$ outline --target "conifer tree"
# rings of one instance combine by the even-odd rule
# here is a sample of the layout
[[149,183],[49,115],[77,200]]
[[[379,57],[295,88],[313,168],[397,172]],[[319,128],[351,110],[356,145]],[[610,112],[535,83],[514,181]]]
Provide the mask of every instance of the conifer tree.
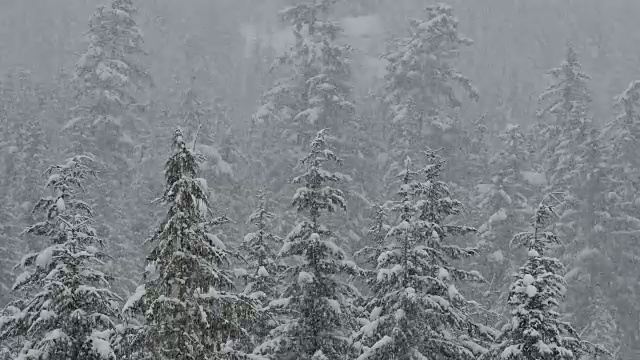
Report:
[[[400,183],[398,194],[399,198],[390,210],[398,215],[397,223],[386,235],[387,245],[384,252],[378,257],[377,277],[372,289],[374,296],[367,305],[371,321],[362,328],[359,337],[366,346],[357,360],[378,359],[421,359],[429,357],[438,358],[473,359],[484,350],[477,342],[490,333],[486,328],[473,322],[467,311],[471,303],[458,292],[454,282],[484,281],[478,271],[467,271],[454,267],[451,261],[477,256],[478,250],[445,243],[451,237],[476,232],[470,227],[445,224],[449,216],[459,214],[462,203],[453,199],[447,185],[438,179],[445,162],[430,149],[427,153],[427,166],[419,170],[412,168],[410,157],[405,162],[405,169],[396,176]],[[424,181],[418,180],[422,174]]]
[[274,248],[282,243],[283,239],[269,231],[269,223],[276,219],[276,214],[267,210],[266,192],[262,191],[257,197],[259,201],[258,207],[249,217],[249,224],[257,230],[246,234],[241,245],[244,257],[249,264],[243,277],[245,282],[243,293],[261,304],[260,310],[251,333],[254,341],[262,342],[266,337],[271,329],[275,327],[276,321],[275,314],[267,310],[267,305],[273,300],[279,297],[280,285],[278,281],[278,277],[284,266],[277,260],[277,252]]
[[389,213],[385,203],[384,205],[374,205],[371,207],[373,224],[371,226],[368,230],[367,235],[367,241],[373,245],[367,246],[355,253],[353,257],[364,257],[365,262],[374,268],[376,268],[379,256],[385,251],[386,235],[390,229],[390,226],[386,223]]
[[[589,318],[589,322],[586,328],[582,331],[586,340],[594,343],[598,343],[612,352],[619,349],[620,341],[617,337],[618,331],[616,322],[608,306],[606,297],[604,295],[601,287],[598,283],[591,299],[591,303],[586,312]],[[588,359],[596,360],[598,356],[593,356]],[[615,355],[611,358],[615,359]]]
[[357,290],[344,279],[343,275],[358,275],[360,271],[354,263],[346,259],[346,254],[337,243],[334,233],[321,223],[323,213],[333,213],[347,208],[342,192],[330,185],[344,180],[342,175],[325,169],[329,162],[340,162],[339,158],[328,147],[326,141],[327,129],[318,132],[311,144],[311,152],[301,160],[301,165],[306,166],[306,171],[292,180],[300,185],[293,198],[293,205],[300,215],[306,215],[287,236],[278,255],[286,259],[300,259],[286,269],[283,274],[289,282],[280,298],[271,302],[270,307],[284,313],[286,318],[271,333],[268,340],[256,348],[257,353],[268,354],[271,358],[280,360],[294,359],[333,360],[348,358],[352,351],[349,337],[354,329],[356,312],[354,302],[357,297]]
[[146,225],[149,219],[141,214],[149,214],[148,202],[141,199],[139,189],[141,185],[136,179],[143,162],[145,135],[149,128],[137,111],[137,95],[152,83],[144,64],[143,35],[136,23],[137,9],[131,0],[111,0],[109,6],[100,5],[91,17],[85,35],[86,47],[76,62],[73,81],[76,94],[74,106],[71,110],[73,117],[62,127],[71,144],[64,151],[76,153],[92,153],[100,164],[101,177],[98,191],[92,200],[102,211],[99,219],[104,233],[113,245],[113,252],[117,260],[115,266],[124,270],[125,282],[118,282],[113,285],[128,294],[130,284],[140,280],[128,278],[129,274],[138,274],[140,261],[131,258],[132,239],[147,231]]
[[461,87],[471,99],[478,100],[478,94],[469,79],[452,66],[462,48],[471,45],[472,41],[459,33],[458,22],[453,13],[452,8],[444,4],[426,6],[426,19],[409,19],[408,36],[394,41],[391,51],[382,57],[388,62],[385,78],[385,102],[389,108],[391,121],[391,128],[389,136],[393,164],[389,171],[393,174],[402,170],[404,160],[410,154],[420,150],[428,143],[434,147],[448,147],[442,140],[442,135],[453,127],[454,122],[447,110],[461,106],[462,102],[456,94],[456,88]]
[[95,175],[89,164],[93,159],[87,156],[74,156],[64,164],[50,167],[45,173],[48,178],[46,186],[52,191],[52,195],[42,198],[33,209],[46,214],[46,219],[28,227],[23,233],[49,237],[51,243],[41,251],[24,256],[18,265],[26,270],[16,279],[13,290],[24,293],[25,298],[10,305],[13,309],[8,317],[0,320],[0,343],[12,337],[22,337],[24,340],[19,359],[116,359],[111,343],[119,313],[118,306],[120,299],[109,287],[109,277],[97,269],[107,256],[103,251],[104,243],[92,226],[93,212],[91,206],[78,198],[78,192],[84,191],[83,184],[88,178]]
[[110,165],[117,164],[121,166],[127,159],[122,157],[126,149],[132,149],[135,144],[134,133],[141,128],[139,121],[131,116],[131,105],[136,103],[135,92],[150,81],[148,73],[140,62],[140,56],[146,54],[142,48],[143,36],[134,19],[137,9],[131,0],[113,0],[110,6],[99,6],[89,21],[89,29],[86,35],[87,47],[76,64],[75,79],[78,92],[78,116],[69,122],[64,128],[74,129],[74,135],[82,138],[82,143],[75,142],[76,148],[87,146],[84,150],[98,153],[103,152],[110,157],[104,159]]
[[[635,263],[640,256],[640,249],[632,245],[640,225],[640,212],[638,208],[639,201],[637,195],[640,190],[637,181],[640,177],[640,111],[640,80],[631,82],[625,90],[614,98],[614,107],[618,113],[616,117],[603,131],[603,141],[606,145],[603,163],[608,164],[607,175],[604,180],[607,189],[605,213],[608,217],[607,230],[612,230],[608,236],[612,241],[608,242],[607,250],[613,267],[610,271],[623,280],[615,282],[619,284],[615,289],[608,289],[603,293],[610,296],[609,303],[614,303],[620,315],[617,320],[621,333],[625,335],[627,343],[637,343],[640,338],[640,330],[636,325],[640,320],[640,307],[637,301],[632,301],[640,295],[637,285],[637,272],[626,264]],[[630,313],[639,315],[637,316],[626,316]]]
[[485,182],[476,186],[471,196],[472,202],[482,215],[483,222],[478,229],[478,234],[480,238],[481,249],[485,255],[481,262],[483,272],[489,281],[490,287],[483,297],[488,302],[500,313],[506,313],[502,307],[504,302],[496,301],[507,292],[509,283],[509,276],[517,267],[511,254],[508,239],[528,227],[528,220],[534,211],[528,203],[528,199],[534,187],[543,185],[544,175],[533,171],[525,142],[525,136],[518,125],[509,124],[500,136],[502,148],[489,160],[488,168],[485,174]]
[[[338,43],[337,39],[342,31],[341,25],[329,19],[332,5],[336,0],[310,0],[284,9],[280,13],[281,19],[290,25],[295,38],[295,44],[277,60],[275,68],[284,72],[286,76],[278,81],[276,85],[262,95],[262,105],[253,117],[256,125],[265,123],[267,130],[261,135],[265,145],[286,143],[293,145],[286,148],[269,149],[275,157],[269,161],[286,161],[290,163],[299,157],[298,152],[290,153],[290,149],[302,151],[303,147],[314,138],[316,132],[324,128],[331,128],[337,135],[354,111],[351,86],[349,82],[350,76],[349,58],[350,48]],[[273,164],[279,167],[283,164]]]
[[145,282],[125,305],[143,309],[146,322],[144,332],[145,356],[155,359],[191,360],[200,359],[225,359],[237,354],[224,344],[229,340],[238,340],[245,332],[240,325],[253,311],[254,305],[249,298],[234,293],[234,284],[229,266],[232,257],[237,255],[229,251],[212,228],[230,221],[225,217],[210,219],[211,211],[208,196],[209,191],[205,180],[197,177],[199,164],[204,158],[187,147],[181,131],[178,127],[173,136],[174,153],[165,164],[166,189],[160,200],[169,207],[168,213],[154,235],[148,240],[152,250],[147,258],[148,270],[145,276]]
[[582,67],[573,48],[568,45],[566,57],[559,68],[554,68],[548,71],[554,80],[541,95],[539,99],[543,106],[538,112],[538,116],[544,119],[546,115],[551,115],[552,119],[541,124],[538,144],[543,144],[538,154],[543,157],[539,160],[545,165],[550,191],[561,191],[569,193],[579,181],[578,175],[582,169],[581,166],[587,166],[584,160],[584,146],[590,132],[592,120],[589,115],[588,108],[591,98],[587,85],[590,77],[582,71]]
[[528,259],[515,276],[515,280],[509,291],[508,303],[513,309],[511,313],[511,321],[504,326],[495,346],[484,355],[480,359],[526,360],[543,359],[579,359],[584,355],[608,355],[607,351],[600,346],[582,340],[571,324],[562,320],[558,308],[566,295],[566,284],[563,277],[564,267],[560,261],[547,255],[560,240],[548,227],[556,215],[552,206],[542,201],[535,213],[531,231],[519,233],[511,240],[528,249]]

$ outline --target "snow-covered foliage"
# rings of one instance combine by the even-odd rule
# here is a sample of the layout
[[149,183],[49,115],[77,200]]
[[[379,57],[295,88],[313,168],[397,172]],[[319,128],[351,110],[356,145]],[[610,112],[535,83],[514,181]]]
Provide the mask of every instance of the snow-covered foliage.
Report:
[[371,244],[371,245],[365,247],[354,254],[354,257],[364,257],[365,262],[375,269],[377,267],[378,259],[381,254],[385,249],[386,235],[390,229],[390,227],[386,222],[389,215],[389,212],[385,204],[381,205],[373,205],[371,209],[373,223],[367,233],[367,242]]
[[280,58],[274,66],[287,72],[287,77],[282,79],[262,96],[262,105],[254,116],[254,121],[257,125],[265,123],[276,140],[303,146],[313,138],[315,131],[325,128],[330,128],[337,132],[340,127],[347,122],[354,109],[349,81],[350,76],[349,57],[350,47],[338,44],[336,40],[343,30],[339,24],[329,19],[332,2],[336,0],[310,0],[280,11],[280,15],[283,21],[290,24],[295,38],[295,44]]
[[480,359],[528,360],[541,359],[579,359],[584,355],[607,355],[607,351],[603,348],[580,339],[579,335],[570,323],[563,321],[558,309],[567,292],[565,281],[563,277],[564,267],[560,260],[545,255],[552,247],[560,243],[559,239],[548,227],[557,216],[552,206],[541,202],[533,218],[532,231],[516,234],[512,241],[528,250],[528,259],[515,276],[515,280],[510,289],[508,303],[512,307],[511,320],[504,326],[495,346]]
[[227,339],[236,339],[244,334],[240,324],[253,314],[254,308],[252,301],[247,297],[234,293],[233,275],[229,269],[232,254],[216,234],[212,233],[212,228],[229,221],[226,217],[211,219],[206,182],[197,177],[198,165],[204,158],[187,147],[181,129],[174,132],[173,143],[174,153],[165,164],[166,189],[160,200],[169,207],[168,213],[157,231],[148,241],[151,246],[144,286],[127,305],[135,306],[135,300],[139,301],[138,308],[144,309],[147,354],[155,359],[219,359],[225,353]]
[[252,327],[253,340],[261,342],[276,323],[275,314],[266,309],[269,303],[279,296],[279,288],[278,277],[284,266],[279,263],[276,247],[281,245],[283,239],[269,231],[269,224],[276,219],[276,214],[266,209],[267,203],[266,194],[263,190],[258,196],[259,200],[259,207],[250,215],[248,223],[256,230],[246,234],[241,245],[244,257],[247,262],[247,268],[241,275],[245,283],[243,293],[253,299],[258,300],[261,306],[256,322]]
[[540,95],[539,99],[543,106],[537,114],[542,118],[549,114],[554,118],[542,124],[539,134],[540,155],[544,161],[548,173],[549,185],[554,191],[560,191],[578,181],[578,174],[582,170],[581,166],[587,166],[582,157],[584,151],[580,151],[588,137],[592,120],[589,114],[588,104],[592,101],[587,85],[590,77],[582,71],[582,67],[573,48],[568,45],[566,57],[559,68],[554,68],[548,71],[553,80],[547,89]]
[[[612,358],[616,360],[615,353],[619,348],[620,344],[620,340],[617,335],[618,331],[616,322],[612,314],[607,305],[606,300],[600,285],[596,285],[594,296],[591,297],[591,305],[588,307],[587,312],[589,318],[589,322],[587,326],[582,332],[585,339],[592,342],[602,345],[614,355]],[[597,356],[592,356],[587,359],[593,360],[597,359]]]
[[326,130],[321,130],[311,143],[311,152],[300,161],[306,168],[304,173],[294,178],[293,183],[302,185],[295,193],[293,199],[293,205],[300,215],[306,215],[306,219],[296,224],[292,231],[288,234],[280,251],[280,256],[291,260],[298,259],[283,272],[287,284],[281,297],[271,302],[270,307],[284,313],[284,320],[270,334],[269,339],[256,348],[255,352],[267,355],[274,359],[322,359],[333,360],[343,359],[352,353],[350,341],[350,336],[355,327],[356,310],[354,305],[358,292],[343,276],[348,275],[358,275],[360,271],[353,261],[348,260],[345,253],[339,245],[333,232],[320,223],[322,214],[346,209],[346,203],[342,192],[330,185],[344,180],[340,173],[330,171],[324,168],[331,162],[339,162],[339,158],[329,149],[326,140]]
[[13,290],[23,293],[24,298],[9,305],[0,321],[0,343],[18,337],[24,342],[17,359],[116,359],[111,343],[119,313],[118,308],[120,299],[109,287],[109,277],[98,270],[107,256],[103,251],[104,244],[91,225],[93,221],[93,209],[78,197],[79,192],[84,191],[83,183],[95,174],[90,165],[93,159],[87,156],[74,156],[61,165],[51,166],[44,174],[48,176],[46,187],[51,190],[52,194],[39,200],[34,208],[34,212],[45,213],[45,219],[25,229],[23,233],[49,237],[48,247],[38,252],[24,255],[17,267],[24,270],[16,279]]
[[113,0],[110,6],[99,6],[89,21],[89,29],[86,35],[87,47],[76,64],[76,71],[75,76],[85,118],[71,121],[66,127],[73,126],[75,121],[91,121],[94,125],[106,122],[121,125],[123,110],[136,102],[134,93],[137,89],[149,80],[149,75],[139,61],[139,57],[145,54],[142,48],[143,36],[134,19],[137,9],[133,4],[132,0]]
[[472,41],[458,32],[458,21],[454,15],[452,8],[444,4],[426,6],[426,19],[409,19],[407,37],[395,40],[391,50],[383,56],[388,62],[387,69],[384,101],[389,106],[391,122],[390,145],[394,152],[393,159],[396,163],[392,173],[399,172],[402,168],[402,163],[407,156],[427,144],[433,147],[444,146],[441,135],[453,127],[453,120],[447,109],[461,107],[461,101],[456,93],[456,88],[461,86],[471,99],[477,100],[478,94],[472,85],[470,80],[452,66],[462,48],[471,45]]
[[[473,359],[485,350],[480,344],[483,337],[489,334],[484,327],[473,322],[467,312],[471,302],[465,299],[456,288],[456,282],[471,282],[484,281],[478,271],[467,271],[454,267],[452,261],[476,256],[479,252],[473,248],[464,248],[444,242],[453,237],[475,232],[471,227],[445,224],[450,216],[458,214],[461,209],[461,203],[453,199],[447,185],[438,179],[445,162],[430,149],[426,154],[428,166],[418,170],[413,169],[409,157],[405,162],[405,169],[396,176],[401,182],[398,193],[399,199],[390,210],[397,214],[397,224],[390,229],[386,235],[387,246],[377,260],[377,278],[372,289],[374,295],[367,305],[370,315],[369,321],[360,331],[359,338],[364,348],[358,360],[391,358],[422,359],[434,357],[462,359]],[[422,175],[423,181],[418,180]]]
[[501,314],[505,312],[503,308],[504,302],[496,300],[505,294],[509,284],[509,274],[517,268],[510,253],[509,240],[517,233],[528,227],[528,220],[533,213],[533,209],[528,205],[528,200],[532,195],[533,186],[527,180],[525,174],[532,174],[531,167],[531,160],[525,145],[525,137],[518,125],[509,124],[500,136],[502,147],[489,161],[484,171],[483,179],[485,183],[476,185],[471,194],[471,202],[480,214],[482,223],[478,228],[479,242],[480,247],[483,252],[483,258],[480,262],[484,274],[490,284],[489,288],[483,295],[484,302],[491,306]]

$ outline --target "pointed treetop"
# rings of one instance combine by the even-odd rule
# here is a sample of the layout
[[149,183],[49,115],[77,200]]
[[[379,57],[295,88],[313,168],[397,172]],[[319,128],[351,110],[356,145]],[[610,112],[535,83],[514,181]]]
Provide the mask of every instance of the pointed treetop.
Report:
[[546,202],[550,199],[557,200],[552,193],[545,196],[538,206],[532,218],[533,222],[532,223],[533,232],[524,232],[515,235],[511,242],[515,242],[519,245],[531,250],[533,254],[541,256],[554,245],[561,243],[557,235],[549,231],[544,231],[547,226],[551,223],[553,219],[559,217],[554,209],[555,205],[550,205]]

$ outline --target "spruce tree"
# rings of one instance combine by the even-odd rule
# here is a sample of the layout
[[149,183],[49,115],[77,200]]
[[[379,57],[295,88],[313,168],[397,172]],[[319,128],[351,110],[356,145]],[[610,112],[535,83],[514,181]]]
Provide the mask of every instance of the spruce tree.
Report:
[[135,132],[140,130],[140,121],[132,116],[131,108],[136,102],[135,92],[150,82],[149,74],[139,60],[145,53],[142,48],[143,36],[134,19],[137,9],[131,0],[113,0],[110,6],[99,6],[89,21],[89,29],[86,34],[87,47],[77,62],[75,72],[75,81],[78,93],[77,116],[64,127],[70,130],[79,142],[74,143],[76,148],[103,154],[107,164],[123,166],[127,159],[124,154],[135,146]]
[[260,310],[251,331],[252,341],[260,343],[266,338],[270,330],[275,327],[277,319],[275,314],[266,307],[273,300],[279,297],[279,291],[281,286],[278,281],[278,277],[283,269],[283,266],[278,259],[276,247],[281,245],[283,239],[269,231],[269,224],[276,219],[276,214],[267,210],[266,192],[262,191],[257,197],[259,201],[258,207],[249,217],[248,223],[256,230],[246,234],[241,245],[241,249],[248,265],[242,276],[245,283],[243,293],[260,303]]
[[[390,210],[397,215],[397,223],[386,234],[387,245],[384,252],[378,257],[377,278],[372,288],[374,295],[367,305],[370,315],[370,322],[362,327],[359,338],[366,346],[357,360],[376,359],[420,359],[429,357],[440,358],[473,359],[484,350],[480,345],[482,338],[489,334],[488,329],[473,322],[467,312],[471,302],[465,299],[456,288],[455,282],[469,282],[484,281],[478,271],[467,271],[454,267],[453,261],[477,256],[478,252],[476,248],[464,248],[444,242],[453,237],[476,232],[472,227],[445,224],[449,217],[460,212],[462,203],[453,199],[447,185],[437,179],[443,170],[444,161],[432,151],[427,151],[427,166],[418,170],[412,169],[410,157],[405,160],[405,169],[396,176],[400,183],[398,192],[399,198]],[[424,181],[418,181],[422,174]]]
[[271,333],[268,340],[256,348],[255,352],[269,355],[270,358],[282,360],[293,359],[334,360],[348,358],[351,353],[350,335],[355,328],[356,309],[354,305],[358,292],[343,276],[348,275],[358,275],[360,271],[354,262],[347,260],[345,253],[338,244],[334,233],[321,223],[323,213],[331,214],[347,208],[342,192],[330,185],[344,180],[342,174],[324,169],[331,162],[340,162],[339,158],[329,149],[326,142],[327,130],[320,130],[312,142],[310,153],[301,160],[301,165],[306,166],[306,171],[293,179],[293,183],[301,184],[293,198],[293,205],[300,215],[306,215],[304,220],[298,222],[285,239],[278,255],[293,262],[284,272],[288,284],[280,298],[271,302],[270,307],[282,312],[285,316],[282,322]]
[[458,22],[453,13],[452,8],[444,4],[426,6],[426,19],[410,19],[408,25],[408,35],[393,42],[391,50],[382,57],[388,62],[385,78],[384,101],[387,105],[390,113],[391,123],[388,140],[391,148],[392,161],[390,175],[402,170],[404,158],[421,149],[428,143],[434,147],[444,147],[449,148],[452,144],[442,143],[443,135],[453,127],[454,122],[447,110],[459,107],[462,103],[456,93],[457,86],[462,88],[471,99],[478,100],[478,94],[469,80],[454,67],[453,63],[462,49],[472,44],[471,40],[458,33]]
[[[540,124],[538,142],[541,146],[538,152],[540,162],[544,164],[547,177],[549,182],[547,191],[552,192],[564,191],[569,199],[577,203],[576,185],[580,182],[579,174],[588,165],[585,160],[585,144],[590,133],[592,120],[589,114],[588,104],[592,101],[587,84],[591,78],[582,71],[582,67],[573,48],[568,45],[566,57],[560,67],[548,70],[553,80],[549,86],[540,96],[539,100],[543,106],[538,113],[539,118],[548,120]],[[577,229],[566,229],[566,231],[573,232]],[[548,114],[551,119],[546,119]]]
[[483,223],[478,227],[481,249],[484,255],[480,262],[483,272],[489,282],[489,288],[482,298],[495,310],[502,314],[507,314],[507,309],[503,308],[504,301],[496,301],[505,295],[508,290],[510,273],[517,268],[517,260],[512,257],[508,239],[528,227],[528,221],[534,210],[528,203],[528,199],[531,195],[532,189],[544,185],[544,175],[533,171],[530,157],[525,145],[525,136],[518,125],[509,124],[500,136],[501,148],[490,160],[484,174],[483,183],[477,185],[471,194],[472,202],[482,216]]
[[379,256],[385,251],[386,239],[386,235],[390,229],[390,226],[386,223],[389,215],[389,212],[386,206],[387,204],[382,205],[374,205],[371,207],[373,224],[370,227],[367,232],[367,240],[371,245],[365,247],[354,254],[354,257],[364,257],[365,262],[375,269],[377,265]]
[[152,83],[144,63],[143,35],[136,23],[137,9],[131,0],[112,0],[108,6],[100,5],[89,20],[88,29],[85,35],[86,47],[76,62],[73,81],[76,94],[71,120],[62,127],[71,144],[64,151],[76,153],[92,153],[100,163],[101,180],[93,202],[102,210],[100,220],[105,234],[113,245],[113,252],[117,260],[115,266],[124,270],[125,281],[113,284],[128,294],[129,284],[140,280],[129,278],[129,274],[139,274],[141,261],[131,258],[132,250],[136,245],[129,242],[148,230],[147,226],[150,209],[140,195],[140,187],[145,188],[138,180],[144,159],[145,136],[149,129],[142,116],[137,112],[138,94]]
[[265,159],[264,171],[269,171],[278,182],[284,183],[284,179],[304,152],[304,148],[314,137],[316,132],[324,128],[331,128],[334,134],[344,135],[341,131],[354,111],[353,97],[350,82],[349,47],[338,43],[338,39],[342,31],[341,26],[329,18],[334,0],[308,0],[282,10],[279,15],[282,21],[290,25],[295,41],[292,47],[276,61],[273,71],[282,76],[271,89],[262,94],[261,105],[253,117],[255,133],[259,138],[255,140],[262,143],[261,152],[267,149],[270,156]]
[[501,335],[497,339],[497,344],[480,359],[528,360],[549,359],[579,359],[584,355],[608,355],[607,351],[600,346],[582,340],[571,324],[562,320],[558,308],[566,295],[566,284],[563,277],[564,267],[560,260],[547,256],[554,246],[561,243],[559,239],[548,227],[556,215],[552,206],[542,201],[535,212],[531,231],[516,234],[512,241],[528,249],[528,259],[515,276],[515,280],[509,290],[508,304],[512,307],[511,320],[503,327]]
[[115,328],[115,321],[119,318],[118,306],[120,299],[109,287],[109,277],[97,269],[107,256],[104,252],[104,243],[91,225],[93,218],[92,207],[78,198],[79,192],[84,191],[83,183],[95,174],[89,163],[94,160],[87,156],[74,156],[64,164],[50,167],[45,173],[48,178],[46,186],[52,191],[51,196],[44,197],[35,205],[34,210],[46,214],[46,219],[25,229],[24,233],[50,238],[50,244],[44,250],[24,256],[18,265],[26,270],[17,277],[13,289],[24,294],[25,298],[11,304],[12,310],[9,316],[0,320],[0,342],[13,337],[22,337],[24,340],[19,359],[116,359],[111,344]]
[[254,311],[254,305],[249,298],[235,293],[235,287],[229,266],[231,259],[238,256],[230,251],[212,229],[230,221],[226,216],[210,219],[211,212],[206,181],[197,177],[199,164],[204,158],[187,147],[182,132],[178,127],[173,136],[174,153],[165,164],[166,189],[160,200],[170,208],[156,233],[148,241],[151,247],[145,279],[127,305],[143,309],[146,322],[144,329],[136,329],[144,334],[145,356],[155,359],[189,360],[202,359],[226,359],[238,354],[224,344],[239,339],[246,332],[240,325]]
[[[605,296],[611,295],[608,301],[618,309],[617,321],[621,334],[625,334],[625,339],[622,343],[637,344],[640,340],[640,329],[635,325],[640,321],[640,307],[637,301],[630,300],[640,296],[640,292],[636,285],[637,281],[637,272],[626,264],[635,263],[640,256],[640,249],[632,245],[640,225],[640,212],[638,208],[639,201],[637,195],[640,190],[638,184],[640,164],[640,80],[631,82],[623,92],[614,98],[614,107],[617,112],[616,118],[606,126],[603,132],[603,141],[606,145],[603,163],[608,164],[607,175],[604,180],[607,189],[605,213],[608,217],[607,230],[611,230],[607,250],[613,266],[609,273],[617,275],[616,287],[610,290],[605,287],[606,282],[602,282]],[[639,315],[635,316],[626,316],[630,313]]]

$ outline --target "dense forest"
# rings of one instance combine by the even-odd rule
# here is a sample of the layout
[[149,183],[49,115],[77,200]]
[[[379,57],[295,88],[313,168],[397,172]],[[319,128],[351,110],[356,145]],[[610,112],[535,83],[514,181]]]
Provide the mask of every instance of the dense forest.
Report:
[[0,359],[307,359],[311,360],[474,359],[640,359],[640,197],[640,80],[637,24],[630,14],[640,9],[633,0],[567,0],[470,2],[457,0],[427,5],[417,0],[229,0],[141,1],[125,0],[46,2],[27,0],[0,5],[0,318]]

